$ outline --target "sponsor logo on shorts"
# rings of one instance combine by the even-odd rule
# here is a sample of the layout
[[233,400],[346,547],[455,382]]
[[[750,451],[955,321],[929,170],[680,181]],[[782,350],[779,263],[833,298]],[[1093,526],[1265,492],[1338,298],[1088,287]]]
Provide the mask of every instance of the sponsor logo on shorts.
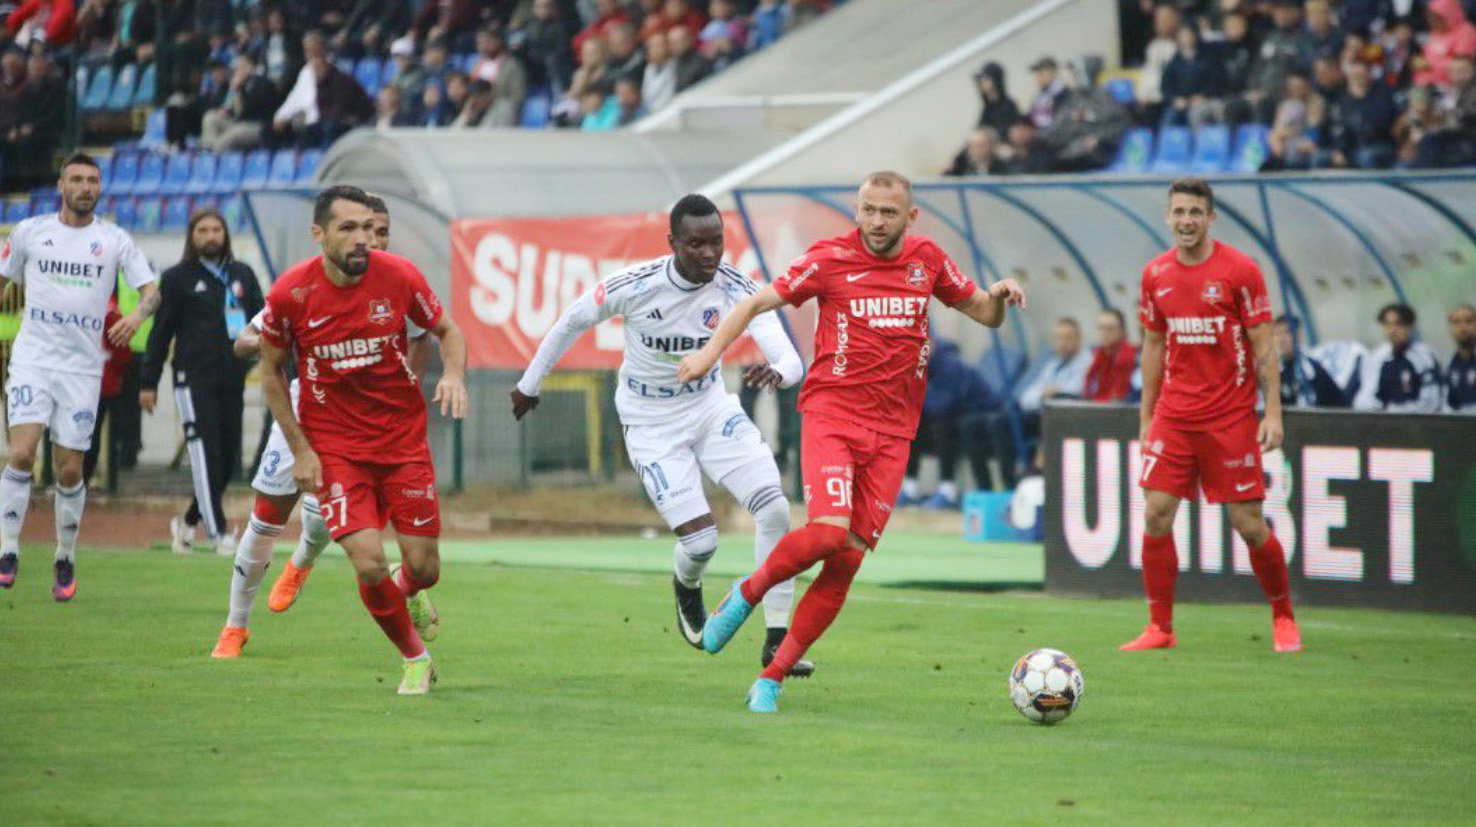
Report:
[[89,411],[78,411],[72,415],[72,419],[75,424],[79,426],[91,426],[95,421],[95,416],[93,412]]
[[402,490],[402,496],[403,496],[409,499],[423,499],[426,495],[424,490],[419,488],[408,488]]
[[749,420],[746,414],[735,414],[724,423],[721,434],[725,437],[736,437],[740,428],[749,423]]
[[893,505],[880,499],[875,499],[874,504],[881,512],[890,514],[893,510]]
[[1244,492],[1249,490],[1254,487],[1257,483],[1253,482],[1248,483],[1237,484],[1234,489],[1238,492]]
[[416,527],[421,527],[435,520],[435,517],[431,517],[427,518],[416,518],[412,519],[412,524]]
[[849,465],[829,465],[821,467],[820,471],[823,476],[840,476],[851,477],[853,466]]

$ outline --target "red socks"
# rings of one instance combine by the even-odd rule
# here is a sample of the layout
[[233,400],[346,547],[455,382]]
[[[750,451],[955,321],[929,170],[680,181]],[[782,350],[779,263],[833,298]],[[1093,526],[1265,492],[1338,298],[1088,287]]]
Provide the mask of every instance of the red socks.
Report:
[[811,584],[798,604],[788,633],[778,648],[773,661],[761,672],[761,677],[781,682],[788,674],[790,669],[831,624],[843,606],[850,586],[864,558],[865,552],[860,549],[847,547],[826,557],[821,572]]
[[1176,578],[1179,569],[1173,534],[1160,537],[1144,536],[1142,550],[1142,568],[1145,591],[1149,605],[1151,622],[1165,632],[1172,632],[1173,604]]
[[409,615],[403,593],[393,580],[385,578],[373,585],[360,582],[359,587],[362,602],[387,636],[407,659],[419,657],[426,651]]
[[844,548],[849,533],[847,529],[825,523],[814,522],[790,532],[780,539],[763,564],[743,583],[741,590],[743,598],[751,604],[757,604],[772,587],[788,580]]
[[1283,549],[1274,532],[1269,534],[1266,541],[1259,549],[1250,549],[1250,559],[1253,570],[1272,608],[1274,618],[1284,617],[1291,618],[1293,614],[1289,592],[1289,577]]
[[414,579],[406,566],[402,565],[397,574],[396,583],[405,598],[412,598],[420,592],[433,586],[438,582],[438,576],[429,579],[429,582],[421,582]]

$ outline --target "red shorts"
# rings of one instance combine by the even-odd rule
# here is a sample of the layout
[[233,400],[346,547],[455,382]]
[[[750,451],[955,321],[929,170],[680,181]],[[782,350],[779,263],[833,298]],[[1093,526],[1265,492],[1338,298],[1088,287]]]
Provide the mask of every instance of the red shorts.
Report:
[[1144,488],[1169,494],[1184,499],[1196,498],[1196,482],[1209,502],[1219,503],[1261,500],[1265,498],[1265,485],[1258,439],[1258,418],[1252,413],[1234,423],[1211,430],[1185,430],[1157,416],[1150,426],[1146,445],[1140,446],[1142,460],[1139,484]]
[[804,493],[809,518],[846,517],[850,520],[850,529],[870,547],[874,548],[893,510],[905,473],[911,445],[910,440],[877,432],[811,412],[803,420],[801,450]]
[[440,531],[439,505],[433,465],[428,455],[423,459],[405,463],[383,464],[356,462],[334,457],[321,457],[323,486],[318,495],[323,518],[334,541],[363,529],[382,529],[391,521],[399,534],[438,538]]

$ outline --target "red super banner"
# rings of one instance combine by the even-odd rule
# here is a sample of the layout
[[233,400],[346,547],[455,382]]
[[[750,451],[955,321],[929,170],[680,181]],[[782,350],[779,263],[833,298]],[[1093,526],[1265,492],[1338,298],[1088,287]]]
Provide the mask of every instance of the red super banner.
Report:
[[[451,307],[453,318],[466,334],[470,368],[524,369],[556,320],[576,298],[612,273],[627,266],[669,253],[667,215],[658,213],[587,218],[495,219],[460,220],[452,223]],[[624,334],[622,320],[613,318],[583,335],[558,365],[567,369],[614,369],[621,363]],[[725,214],[726,260],[742,272],[762,281],[754,254],[735,214]],[[746,337],[728,359],[741,359],[755,349]]]

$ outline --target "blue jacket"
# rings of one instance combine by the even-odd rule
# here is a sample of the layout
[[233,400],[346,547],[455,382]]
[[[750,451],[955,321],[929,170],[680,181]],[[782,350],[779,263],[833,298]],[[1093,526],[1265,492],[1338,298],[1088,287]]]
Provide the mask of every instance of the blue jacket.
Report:
[[995,393],[976,369],[961,358],[959,347],[951,341],[935,338],[933,342],[933,351],[929,364],[928,384],[923,409],[925,415],[931,417],[954,417],[975,412],[1000,409],[1001,405]]
[[1465,414],[1476,415],[1476,356],[1463,358],[1458,352],[1450,361],[1447,371],[1448,386],[1447,407],[1449,411]]

